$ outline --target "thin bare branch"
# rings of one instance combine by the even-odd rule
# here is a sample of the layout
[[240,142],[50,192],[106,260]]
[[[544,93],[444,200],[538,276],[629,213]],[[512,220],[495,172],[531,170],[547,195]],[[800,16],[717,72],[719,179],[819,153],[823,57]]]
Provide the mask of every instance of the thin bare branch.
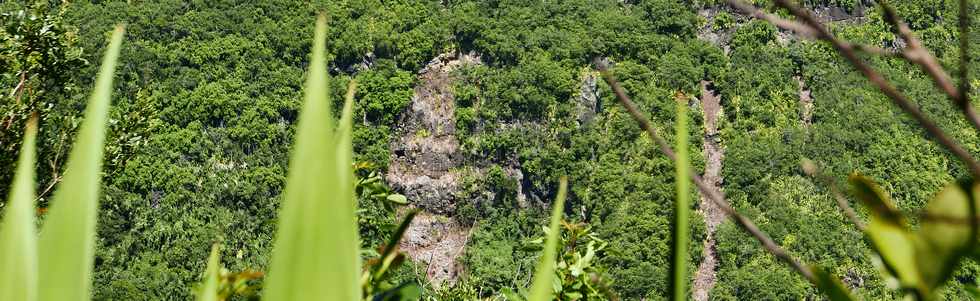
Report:
[[836,201],[838,206],[844,214],[855,226],[859,231],[864,232],[865,228],[865,224],[858,216],[855,210],[850,206],[847,198],[843,195],[842,191],[832,178],[822,173],[817,165],[813,162],[805,159],[802,165],[804,172],[811,177],[819,181],[824,185],[828,187]]
[[753,5],[739,1],[730,1],[729,4],[734,7],[744,12],[748,15],[768,22],[782,29],[795,32],[801,37],[811,39],[817,38],[817,34],[813,29],[806,25],[796,21],[783,18],[773,14],[767,13]]
[[[809,281],[815,282],[815,278],[810,268],[802,263],[775,242],[764,232],[755,225],[751,220],[737,212],[726,199],[721,191],[708,184],[700,177],[698,172],[692,168],[690,177],[701,193],[709,199],[724,212],[732,220],[739,226],[759,241],[768,252],[780,260],[786,263]],[[676,161],[676,155],[667,142],[658,133],[656,129],[641,111],[636,106],[616,79],[603,63],[597,60],[596,64],[604,79],[612,88],[616,97],[633,118],[658,146],[661,152],[665,154],[671,161]]]
[[963,105],[972,109],[972,105],[970,100],[971,80],[969,72],[969,66],[971,62],[970,51],[970,28],[972,25],[972,14],[970,14],[969,4],[967,0],[960,0],[959,3],[959,52],[960,56],[959,67],[959,71],[960,83],[958,92],[961,96],[961,101]]
[[[851,45],[838,39],[818,20],[814,16],[791,1],[787,0],[774,0],[777,5],[787,10],[798,19],[815,31],[819,39],[830,42],[836,50],[860,72],[876,86],[898,106],[917,121],[934,139],[964,163],[975,177],[980,177],[980,163],[957,142],[952,139],[903,94],[894,87],[882,76],[861,59]],[[730,4],[737,7],[746,4],[739,0],[725,0]]]
[[971,225],[980,221],[980,216],[976,216],[972,219],[968,217],[957,217],[945,215],[939,215],[933,214],[923,213],[919,215],[922,220],[947,224],[956,225],[968,225],[973,226]]
[[[972,14],[970,14],[969,4],[967,0],[959,0],[959,38],[960,62],[959,71],[960,83],[958,91],[961,97],[961,106],[966,114],[972,114],[975,118],[976,114],[970,99],[971,81],[969,70],[971,60],[969,48],[970,44],[970,30],[972,18]],[[980,222],[976,218],[978,211],[976,202],[969,201],[970,227],[970,237],[976,237],[980,231]],[[973,122],[974,126],[979,129],[977,122]]]
[[903,56],[912,63],[920,65],[942,91],[954,99],[959,99],[959,95],[950,77],[941,66],[934,57],[916,36],[907,23],[903,21],[894,8],[885,1],[877,1],[882,8],[884,20],[891,25],[896,34],[900,36],[908,45],[903,49]]
[[54,175],[53,179],[51,180],[44,190],[40,193],[38,195],[35,199],[35,203],[46,197],[48,193],[52,190],[56,184],[60,182],[62,178],[58,175]]
[[[980,130],[980,117],[976,113],[970,102],[962,82],[959,88],[954,84],[951,78],[938,61],[916,36],[910,27],[901,18],[893,7],[885,1],[878,1],[883,11],[885,21],[892,25],[893,29],[907,43],[907,47],[901,52],[903,57],[910,62],[919,66],[928,75],[932,78],[935,85],[947,95],[961,111],[975,129]],[[968,34],[969,16],[962,16],[967,12],[965,1],[961,1],[960,18],[960,25],[961,37],[968,36],[963,34],[965,29]],[[963,56],[963,51],[968,50],[968,39],[960,38],[961,61],[960,72],[961,78],[965,78],[964,72],[967,72],[962,59],[968,60],[968,56]]]
[[903,56],[903,53],[900,51],[873,46],[861,44],[856,44],[852,43],[844,42],[844,45],[854,50],[854,51],[866,53],[868,54],[884,56],[899,57]]
[[[785,19],[774,14],[767,13],[752,5],[738,1],[728,2],[734,7],[744,12],[748,15],[768,22],[783,30],[795,32],[800,38],[809,39],[818,39],[816,32],[810,27],[805,24],[792,20]],[[860,52],[864,52],[870,54],[886,56],[901,56],[901,52],[874,46],[850,43],[845,43],[848,47]]]
[[18,73],[20,79],[18,83],[15,87],[11,92],[9,97],[13,98],[14,97],[16,96],[16,102],[19,106],[23,89],[27,79],[26,75],[26,71],[22,71]]
[[[859,58],[856,52],[880,52],[876,49],[857,45],[839,40],[818,20],[809,13],[790,1],[786,0],[775,0],[777,5],[787,10],[798,19],[802,20],[802,24],[813,32],[813,36],[817,39],[827,41],[866,77],[897,105],[916,120],[935,140],[966,164],[971,173],[976,177],[980,177],[980,166],[975,158],[928,118],[900,92],[872,68]],[[885,18],[896,21],[896,29],[910,45],[900,53],[907,60],[920,65],[926,73],[930,75],[938,86],[951,97],[969,121],[976,129],[980,130],[980,118],[968,101],[964,103],[955,88],[951,95],[948,88],[952,87],[948,76],[935,59],[922,45],[920,41],[911,34],[911,29],[891,10],[891,15]],[[752,5],[740,0],[725,0],[731,6],[737,8],[757,17],[767,15]],[[768,21],[773,17],[758,17]],[[885,8],[891,7],[884,4]]]

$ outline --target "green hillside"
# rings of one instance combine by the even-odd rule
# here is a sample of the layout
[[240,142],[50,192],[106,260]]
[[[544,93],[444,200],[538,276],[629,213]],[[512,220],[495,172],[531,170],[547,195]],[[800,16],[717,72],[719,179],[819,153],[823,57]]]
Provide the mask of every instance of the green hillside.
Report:
[[[213,244],[221,244],[220,257],[228,273],[244,277],[254,296],[261,295],[276,239],[277,223],[304,93],[317,14],[326,15],[326,67],[334,116],[339,116],[349,83],[355,81],[352,140],[358,200],[358,224],[365,263],[379,254],[406,212],[420,210],[399,244],[407,263],[395,269],[389,282],[417,284],[423,300],[508,300],[531,286],[548,218],[562,175],[569,181],[559,259],[571,273],[573,261],[586,265],[575,294],[558,295],[559,300],[669,300],[675,186],[674,161],[662,155],[626,111],[596,68],[606,63],[641,110],[674,146],[677,94],[687,104],[690,163],[711,185],[722,188],[731,205],[797,259],[826,268],[859,298],[873,300],[901,299],[905,293],[886,275],[872,243],[839,209],[833,191],[840,189],[863,221],[873,216],[852,193],[846,178],[856,172],[876,181],[918,230],[921,210],[948,182],[970,178],[970,170],[827,43],[804,39],[716,0],[548,0],[126,1],[47,1],[0,2],[0,166],[0,196],[9,194],[25,126],[35,113],[39,118],[37,173],[38,219],[44,221],[95,80],[110,32],[117,23],[126,27],[112,92],[99,206],[92,293],[95,300],[185,300],[193,298]],[[695,300],[824,300],[820,290],[775,257],[697,192],[693,190],[687,284]],[[864,54],[859,54],[973,156],[980,154],[980,135],[926,73],[897,55]],[[890,3],[958,84],[960,34],[958,1],[912,0]],[[894,52],[908,45],[893,33],[884,10],[869,0],[801,1],[840,38]],[[980,265],[968,258],[955,268],[942,297],[948,300],[972,299]],[[971,75],[980,74],[980,21],[974,21],[968,41]],[[828,179],[810,176],[802,167],[810,159]],[[785,18],[793,17],[768,1],[753,1]],[[980,80],[972,79],[969,95],[977,99]],[[250,292],[241,292],[230,300],[247,300]],[[968,0],[974,16],[980,1]],[[589,249],[594,259],[581,261]]]

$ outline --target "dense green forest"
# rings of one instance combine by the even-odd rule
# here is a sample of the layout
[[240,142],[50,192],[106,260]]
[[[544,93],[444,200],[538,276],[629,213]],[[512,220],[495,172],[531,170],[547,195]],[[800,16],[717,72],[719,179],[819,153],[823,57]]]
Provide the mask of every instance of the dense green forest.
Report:
[[[826,267],[857,295],[871,301],[901,297],[882,273],[869,244],[837,207],[831,188],[846,186],[847,174],[860,173],[877,181],[915,225],[917,211],[948,182],[969,177],[970,171],[826,44],[802,39],[714,0],[463,0],[213,1],[47,1],[0,2],[0,166],[14,166],[25,125],[33,114],[40,116],[37,180],[39,215],[43,219],[52,187],[61,180],[68,146],[78,127],[108,35],[115,24],[126,24],[127,35],[120,57],[110,110],[92,295],[97,300],[186,300],[200,279],[213,243],[221,243],[224,265],[231,272],[267,271],[290,151],[301,104],[314,22],[319,12],[327,16],[326,56],[334,108],[341,108],[348,83],[355,81],[353,148],[357,178],[379,184],[358,190],[358,225],[365,256],[388,240],[408,208],[422,209],[400,246],[411,260],[394,272],[394,281],[417,283],[429,300],[502,299],[529,286],[560,176],[569,176],[564,260],[588,265],[589,299],[667,300],[675,181],[673,162],[660,154],[622,107],[596,70],[596,59],[608,64],[637,104],[665,134],[674,132],[675,93],[689,94],[689,145],[695,170],[716,170],[716,181],[733,205],[797,258]],[[821,300],[816,287],[781,263],[734,223],[713,217],[694,193],[690,254],[692,290],[706,289],[709,300]],[[980,154],[980,137],[920,68],[891,55],[864,57],[975,156]],[[960,59],[957,0],[908,0],[892,4],[944,67],[954,70]],[[840,37],[890,50],[906,43],[893,35],[881,9],[869,0],[802,0]],[[947,284],[946,300],[967,300],[980,272],[978,263],[966,259]],[[800,165],[808,158],[832,178],[826,182],[808,175]],[[697,282],[695,270],[711,256],[710,282]],[[0,195],[7,195],[14,169],[0,170]],[[968,44],[980,45],[980,22],[975,22]],[[972,74],[980,74],[980,59],[968,66]],[[246,283],[260,291],[262,276]],[[971,47],[971,57],[980,58],[980,47]],[[976,79],[970,95],[980,96]],[[980,1],[970,0],[974,12]]]

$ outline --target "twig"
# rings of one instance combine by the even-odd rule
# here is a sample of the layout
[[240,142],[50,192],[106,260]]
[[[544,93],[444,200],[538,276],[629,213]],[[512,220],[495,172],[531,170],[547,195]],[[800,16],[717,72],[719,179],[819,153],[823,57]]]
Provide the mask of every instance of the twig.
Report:
[[[932,78],[935,85],[947,95],[961,111],[975,129],[980,130],[980,118],[970,103],[967,92],[961,82],[958,89],[950,77],[936,59],[915,35],[909,26],[903,21],[894,8],[885,1],[878,1],[883,10],[885,21],[889,23],[900,37],[907,42],[907,47],[900,52],[906,60],[921,67],[924,72]],[[964,72],[968,72],[964,62],[968,63],[968,53],[964,54],[968,49],[969,16],[964,16],[967,11],[965,1],[961,1],[960,14],[960,50],[961,60],[960,73],[961,79],[966,77]]]
[[960,83],[958,92],[961,96],[961,100],[970,106],[970,98],[969,94],[971,89],[970,84],[969,66],[971,62],[970,51],[970,29],[972,21],[972,16],[969,11],[968,0],[959,0],[959,34],[960,52],[959,71]]
[[[752,5],[739,1],[730,1],[729,4],[739,10],[744,12],[748,15],[768,22],[781,29],[794,32],[801,38],[814,40],[819,38],[815,30],[805,24],[793,20],[789,20],[773,14],[767,13]],[[901,56],[901,53],[897,51],[874,46],[851,43],[845,43],[847,47],[859,52],[863,52],[876,55],[889,56]]]
[[[971,173],[976,177],[980,177],[980,165],[971,154],[961,147],[958,143],[947,136],[944,131],[928,118],[900,92],[857,56],[857,51],[879,51],[865,46],[860,46],[839,40],[813,16],[795,4],[787,0],[775,0],[777,5],[787,10],[798,19],[802,20],[802,24],[810,30],[803,30],[807,35],[812,31],[816,39],[827,41],[866,77],[897,105],[916,120],[939,143],[967,165]],[[940,88],[947,92],[947,85],[943,83],[944,73],[928,51],[921,50],[922,46],[903,22],[897,22],[900,35],[903,31],[908,34],[905,38],[909,44],[906,50],[901,52],[902,56],[914,63],[920,64],[933,79]],[[729,5],[744,11],[763,20],[770,21],[778,17],[763,13],[757,8],[740,0],[725,0]],[[980,120],[969,102],[963,103],[960,96],[955,96],[958,106],[974,127],[980,130]],[[785,20],[774,24],[782,28],[796,31],[795,27],[783,27],[788,22],[797,22]],[[895,14],[893,20],[900,21]],[[937,73],[935,68],[939,68]],[[959,95],[955,93],[949,95]]]
[[[917,121],[934,139],[966,164],[971,173],[976,177],[980,177],[980,165],[970,153],[953,140],[904,95],[893,86],[881,75],[860,59],[855,50],[846,43],[838,39],[812,15],[789,0],[774,0],[777,5],[787,10],[816,32],[818,38],[831,43],[837,51],[876,86],[898,106]],[[730,4],[737,7],[745,4],[739,0],[725,0]]]
[[965,217],[956,217],[947,215],[935,214],[922,213],[920,216],[922,220],[930,221],[935,222],[946,224],[959,225],[971,225],[976,222],[980,221],[980,216],[975,216],[971,219],[969,216]]
[[874,46],[860,44],[848,43],[846,42],[843,44],[857,52],[862,52],[875,55],[885,56],[898,57],[902,56],[902,52],[890,49],[886,49]]
[[35,200],[35,202],[39,201],[47,195],[57,183],[59,183],[61,179],[61,177],[56,174],[55,174],[52,179],[51,181],[44,190],[40,193],[38,195]]
[[[728,1],[729,5],[744,12],[748,15],[767,22],[783,30],[795,32],[798,37],[811,40],[818,40],[821,38],[816,31],[808,25],[796,21],[783,18],[774,14],[768,13],[753,5],[740,1]],[[903,56],[903,52],[899,51],[872,46],[847,42],[842,42],[843,45],[856,51],[885,56]]]
[[11,92],[9,96],[13,98],[16,94],[16,104],[20,105],[20,101],[23,89],[26,82],[26,71],[23,71],[19,72],[20,78],[19,82]]
[[864,232],[865,228],[865,224],[858,216],[856,212],[849,204],[849,202],[832,178],[820,172],[819,167],[813,162],[805,159],[801,166],[806,174],[816,179],[829,188],[837,203],[838,207],[842,210],[844,214],[855,226],[859,231]]
[[[960,83],[958,91],[961,97],[961,101],[960,106],[968,116],[976,116],[973,106],[970,100],[971,81],[969,71],[969,67],[971,60],[969,48],[970,42],[970,30],[972,16],[969,11],[968,0],[959,0],[959,31],[960,52],[959,71]],[[976,237],[980,231],[980,222],[976,218],[978,210],[976,202],[969,201],[970,227],[970,237]],[[976,128],[980,129],[975,121],[971,120]]]
[[811,28],[806,25],[796,21],[785,19],[776,15],[767,13],[753,5],[739,1],[729,1],[729,4],[735,8],[741,10],[752,17],[754,17],[768,22],[782,29],[796,32],[800,37],[812,39],[817,38],[817,33]]
[[892,26],[894,31],[898,35],[905,41],[907,45],[903,50],[903,56],[911,62],[920,65],[926,73],[932,77],[937,86],[944,92],[951,97],[957,99],[959,98],[958,93],[950,78],[927,49],[923,46],[921,41],[915,35],[909,26],[903,21],[894,8],[885,1],[878,1],[878,4],[882,7],[884,20]]
[[[690,177],[701,193],[709,199],[740,227],[758,240],[767,251],[790,266],[808,280],[815,283],[816,279],[809,267],[803,264],[776,243],[764,232],[757,227],[751,220],[737,212],[725,198],[722,192],[707,184],[692,167]],[[611,86],[616,96],[632,117],[659,147],[660,151],[664,153],[671,161],[676,161],[676,155],[667,142],[658,133],[651,123],[636,106],[612,74],[602,62],[596,60],[596,64],[605,81]]]

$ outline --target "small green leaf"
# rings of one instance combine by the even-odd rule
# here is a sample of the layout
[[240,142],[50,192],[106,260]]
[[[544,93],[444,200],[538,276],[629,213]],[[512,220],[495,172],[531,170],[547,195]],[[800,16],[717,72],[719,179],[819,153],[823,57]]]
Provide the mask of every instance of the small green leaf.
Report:
[[979,288],[975,285],[965,285],[964,287],[967,292],[975,299],[980,299],[980,288]]
[[567,300],[578,300],[584,297],[581,293],[577,292],[565,292],[564,294]]
[[386,291],[373,297],[371,301],[412,301],[419,300],[421,296],[421,290],[415,283],[404,283],[394,288]]
[[123,26],[117,26],[113,33],[107,50],[104,57],[94,90],[86,108],[85,118],[80,128],[67,162],[65,175],[52,199],[52,204],[39,238],[39,283],[43,283],[45,289],[39,291],[39,300],[64,301],[91,299],[91,285],[95,246],[97,214],[102,168],[108,108],[113,87],[113,77],[124,33]]
[[889,195],[870,179],[858,174],[852,174],[848,180],[853,188],[853,192],[866,208],[871,211],[872,215],[878,216],[881,220],[886,220],[902,227],[906,227],[906,223],[904,217],[895,207]]
[[3,218],[0,222],[0,300],[35,300],[37,296],[38,284],[37,266],[38,262],[34,210],[35,190],[34,186],[35,150],[35,144],[37,129],[37,118],[32,118],[28,123],[21,148],[16,172],[8,198],[7,206],[3,211]]
[[521,301],[525,300],[521,297],[521,295],[513,291],[511,288],[506,287],[502,289],[501,290],[500,294],[504,296],[507,301]]
[[893,224],[882,221],[873,217],[868,225],[866,229],[866,234],[871,241],[874,248],[881,257],[887,269],[907,287],[918,287],[921,282],[915,259],[915,252],[914,237],[904,229],[897,227]]
[[[555,230],[547,232],[547,237],[543,253],[536,268],[535,274],[528,301],[547,301],[553,299],[553,282],[561,280],[554,277],[555,261],[560,230],[559,224],[562,218],[564,204],[567,191],[567,178],[562,176],[556,200],[553,205],[553,211],[550,220],[549,228]],[[561,287],[559,282],[558,287]]]
[[946,281],[963,255],[968,251],[972,244],[970,225],[970,204],[972,200],[960,184],[952,183],[946,187],[931,200],[925,208],[925,217],[917,234],[916,249],[919,254],[929,254],[929,256],[918,256],[918,268],[925,285],[931,289],[938,287]]
[[820,267],[818,266],[810,266],[811,270],[813,272],[817,282],[816,284],[819,290],[831,301],[849,301],[856,300],[851,294],[849,290],[841,282],[835,275],[829,273]]
[[218,285],[221,267],[220,264],[220,246],[216,244],[213,246],[209,257],[204,280],[203,285],[198,293],[196,300],[201,301],[217,301],[218,289]]
[[404,195],[398,194],[389,194],[386,198],[386,200],[391,202],[394,203],[402,205],[406,205],[408,204],[407,199]]
[[904,217],[895,208],[887,194],[871,180],[856,174],[849,176],[849,181],[854,189],[854,193],[871,212],[871,219],[866,229],[866,234],[888,270],[906,287],[922,289],[921,282],[915,259],[915,249],[914,236],[908,232]]

